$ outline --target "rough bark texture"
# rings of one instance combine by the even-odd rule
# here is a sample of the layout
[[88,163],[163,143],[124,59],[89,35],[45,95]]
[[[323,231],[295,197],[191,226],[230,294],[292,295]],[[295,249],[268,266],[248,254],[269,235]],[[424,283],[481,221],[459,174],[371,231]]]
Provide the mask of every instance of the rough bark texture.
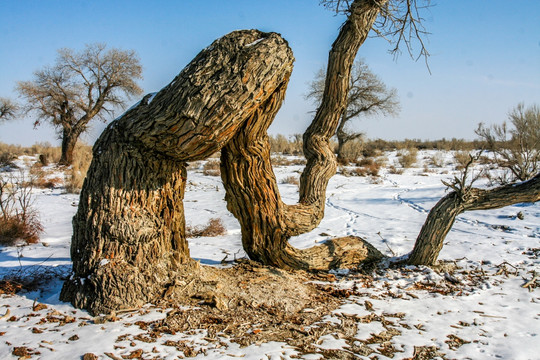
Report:
[[276,91],[281,94],[285,91],[294,59],[286,41],[276,34],[251,30],[234,32],[216,41],[202,52],[167,86],[154,96],[149,94],[136,106],[108,126],[94,147],[93,158],[81,195],[78,211],[73,220],[74,231],[71,249],[74,275],[64,284],[60,298],[95,313],[139,306],[158,299],[179,279],[198,271],[199,267],[190,257],[185,235],[184,212],[182,202],[186,179],[185,162],[205,158],[219,150],[237,133],[239,129]]
[[71,165],[73,161],[73,154],[79,135],[79,134],[74,133],[74,131],[64,128],[63,131],[61,147],[61,157],[59,161],[59,165]]
[[516,184],[512,184],[488,190],[472,188],[465,191],[461,194],[453,191],[441,199],[431,210],[418,236],[413,250],[409,258],[408,262],[412,264],[421,265],[432,265],[436,263],[438,255],[442,248],[445,237],[451,229],[457,216],[465,211],[495,209],[519,203],[532,202],[540,201],[540,174],[537,174],[534,178],[528,181]]
[[352,267],[364,261],[370,261],[381,258],[382,254],[360,238],[347,237],[343,239],[335,239],[320,246],[300,251],[287,244],[289,237],[310,231],[315,228],[323,218],[328,180],[335,174],[337,166],[336,159],[328,140],[334,135],[342,114],[345,110],[352,64],[360,46],[365,40],[380,10],[380,4],[366,0],[354,2],[351,6],[351,13],[342,28],[330,52],[323,100],[311,125],[304,134],[304,153],[307,159],[307,164],[301,178],[299,203],[295,205],[286,205],[282,203],[271,166],[268,139],[265,132],[278,110],[284,94],[277,92],[244,126],[239,134],[222,150],[222,176],[227,194],[228,208],[238,219],[242,227],[242,236],[244,248],[251,259],[267,264],[289,269],[322,270],[338,267]]

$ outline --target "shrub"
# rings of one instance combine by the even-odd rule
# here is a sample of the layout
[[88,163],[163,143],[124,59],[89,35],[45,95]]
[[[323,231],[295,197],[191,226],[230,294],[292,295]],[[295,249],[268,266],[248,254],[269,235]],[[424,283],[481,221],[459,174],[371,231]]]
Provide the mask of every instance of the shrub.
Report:
[[45,188],[52,189],[59,186],[63,183],[63,179],[58,177],[53,177],[51,171],[47,171],[43,169],[41,162],[37,162],[31,165],[29,170],[30,180],[31,185],[36,188]]
[[0,244],[9,246],[14,245],[21,241],[27,244],[32,243],[37,243],[39,239],[39,235],[43,229],[38,217],[37,213],[33,207],[34,198],[32,194],[32,183],[26,180],[22,171],[18,177],[12,176],[5,178],[0,177]]
[[78,144],[74,149],[72,166],[67,171],[66,191],[70,193],[78,193],[81,191],[87,172],[92,160],[92,149],[90,146],[83,144]]
[[499,182],[504,183],[510,181],[524,181],[529,179],[536,175],[540,169],[540,107],[536,105],[525,108],[525,104],[521,103],[516,106],[509,114],[510,126],[505,123],[501,125],[494,125],[488,128],[481,123],[475,133],[486,142],[486,146],[494,155],[493,161],[501,168],[508,171],[499,178]]
[[444,165],[444,157],[442,153],[440,152],[435,152],[429,159],[430,166],[431,165],[435,167],[443,167]]
[[393,165],[391,165],[390,167],[389,165],[388,172],[391,174],[399,175],[403,174],[403,169],[399,169],[397,168]]
[[338,161],[345,165],[352,162],[356,161],[363,153],[364,144],[363,140],[359,139],[353,139],[355,140],[347,141],[342,147],[341,152],[338,157]]
[[191,226],[186,226],[186,237],[190,238],[191,237],[213,237],[222,235],[226,234],[226,229],[221,219],[217,218],[211,218],[206,226],[201,225],[193,227]]
[[0,154],[9,154],[15,158],[25,154],[24,149],[19,145],[13,145],[2,143],[0,141]]
[[469,162],[470,160],[470,153],[467,151],[458,151],[454,153],[454,159],[456,163],[456,168],[457,170],[461,170],[465,168]]
[[303,155],[302,144],[302,134],[295,134],[291,136],[287,139],[283,134],[279,134],[275,136],[270,135],[269,138],[271,153],[278,153],[286,155]]
[[220,161],[218,160],[208,160],[203,166],[203,174],[209,176],[219,176],[220,174]]
[[288,158],[281,156],[272,156],[271,159],[271,164],[274,166],[282,166],[301,165],[305,165],[306,163],[306,159],[302,158]]
[[403,150],[399,152],[398,157],[398,161],[403,168],[409,168],[417,162],[418,149],[411,147],[406,150]]
[[299,185],[299,181],[298,177],[291,175],[282,180],[281,183],[285,184],[298,185]]
[[12,153],[5,151],[7,152],[1,152],[0,155],[0,167],[14,167],[13,159],[14,160],[17,158]]
[[40,143],[33,145],[33,154],[39,154],[39,159],[41,164],[45,166],[52,164],[56,164],[59,162],[61,155],[61,148],[52,146],[48,143]]
[[372,158],[364,158],[358,162],[356,168],[352,170],[352,174],[354,175],[363,176],[371,176],[376,177],[379,175],[379,171],[381,167],[381,165],[376,161]]

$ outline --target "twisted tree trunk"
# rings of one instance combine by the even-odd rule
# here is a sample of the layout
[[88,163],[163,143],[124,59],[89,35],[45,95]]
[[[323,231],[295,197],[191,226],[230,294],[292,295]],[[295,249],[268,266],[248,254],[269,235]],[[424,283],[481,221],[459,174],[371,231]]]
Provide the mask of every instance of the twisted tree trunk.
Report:
[[127,307],[134,307],[158,299],[169,286],[181,278],[198,271],[199,267],[190,257],[185,235],[183,200],[186,177],[186,161],[204,159],[222,148],[248,119],[277,92],[284,93],[292,68],[293,56],[285,40],[276,34],[252,30],[234,32],[216,41],[201,53],[167,86],[154,96],[148,95],[135,107],[107,127],[95,145],[93,151],[93,160],[81,193],[79,208],[73,220],[74,231],[71,248],[74,275],[64,284],[60,298],[95,313],[106,312]]
[[354,2],[351,6],[351,13],[342,28],[330,52],[323,100],[312,123],[304,134],[304,153],[307,159],[307,165],[301,177],[299,203],[295,205],[286,205],[281,201],[270,162],[269,146],[266,131],[279,107],[283,96],[277,92],[243,127],[240,133],[222,151],[222,176],[227,194],[228,208],[238,219],[242,227],[242,238],[244,247],[250,258],[267,264],[289,269],[322,270],[339,267],[353,267],[364,261],[371,261],[382,258],[382,254],[360,238],[350,237],[332,240],[322,245],[299,251],[288,244],[289,238],[312,230],[319,224],[324,215],[327,185],[337,168],[336,158],[328,140],[334,135],[340,119],[346,108],[346,102],[352,65],[359,48],[366,38],[379,13],[381,4],[368,0]]
[[446,236],[451,229],[457,216],[465,211],[495,209],[519,203],[532,202],[540,201],[540,174],[538,174],[533,179],[517,184],[511,184],[487,190],[474,188],[463,190],[462,194],[453,191],[441,199],[431,210],[418,236],[413,250],[409,258],[408,262],[416,265],[434,265],[441,250]]

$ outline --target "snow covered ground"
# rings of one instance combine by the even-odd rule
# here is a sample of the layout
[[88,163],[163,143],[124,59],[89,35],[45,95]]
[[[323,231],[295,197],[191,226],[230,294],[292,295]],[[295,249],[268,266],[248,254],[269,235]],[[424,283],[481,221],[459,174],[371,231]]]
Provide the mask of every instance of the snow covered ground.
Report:
[[[0,297],[0,330],[0,358],[80,359],[86,353],[93,353],[100,359],[173,359],[192,356],[208,359],[352,358],[373,359],[439,358],[452,359],[540,359],[540,291],[537,287],[525,288],[521,286],[540,272],[540,204],[522,204],[497,210],[472,212],[461,215],[447,238],[439,259],[452,260],[455,266],[439,272],[424,267],[380,268],[368,276],[355,273],[337,272],[334,287],[351,290],[341,307],[324,317],[321,322],[338,329],[317,339],[315,353],[303,354],[285,342],[268,342],[241,347],[224,336],[217,345],[207,339],[204,331],[160,335],[159,339],[147,340],[144,324],[164,318],[169,310],[149,306],[139,311],[121,314],[113,319],[94,318],[87,313],[59,301],[60,277],[68,274],[71,266],[69,251],[72,219],[79,197],[58,188],[50,190],[35,189],[36,205],[45,229],[40,243],[23,247],[0,247],[0,276],[19,273],[50,275],[50,282],[34,291]],[[327,191],[326,214],[318,229],[290,240],[294,246],[305,248],[337,236],[354,235],[363,237],[386,255],[398,257],[411,251],[416,237],[430,208],[446,193],[442,181],[455,173],[451,155],[447,153],[444,167],[424,166],[434,153],[422,150],[418,167],[407,169],[401,174],[392,174],[383,168],[377,178],[337,175],[332,178]],[[221,218],[227,229],[227,234],[219,237],[190,239],[190,254],[204,265],[219,266],[222,261],[246,257],[241,246],[239,223],[227,210],[220,178],[202,175],[202,162],[190,169],[185,202],[187,224],[202,225],[212,218]],[[290,176],[299,176],[303,166],[274,166],[283,200],[293,204],[298,198],[298,186],[280,182]],[[388,163],[393,164],[396,154],[388,153]],[[520,211],[523,215],[523,221],[516,216]]]

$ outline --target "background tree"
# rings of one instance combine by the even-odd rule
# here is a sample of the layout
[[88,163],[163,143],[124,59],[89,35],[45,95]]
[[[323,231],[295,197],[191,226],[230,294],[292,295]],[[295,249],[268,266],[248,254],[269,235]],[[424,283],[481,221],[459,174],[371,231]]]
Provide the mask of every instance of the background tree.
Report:
[[105,121],[107,116],[112,115],[115,107],[124,107],[127,99],[143,92],[136,82],[141,77],[142,69],[137,54],[132,50],[106,49],[106,45],[102,44],[87,45],[81,52],[75,52],[71,49],[62,49],[58,51],[58,57],[54,66],[48,66],[34,73],[34,80],[19,82],[16,89],[27,100],[26,111],[37,113],[36,127],[43,121],[48,121],[56,128],[62,141],[62,152],[60,164],[71,165],[73,158],[73,151],[79,136],[88,129],[89,122],[95,118]]
[[511,124],[493,125],[487,128],[484,124],[480,123],[476,133],[487,145],[487,150],[491,151],[494,157],[494,161],[500,168],[508,170],[498,177],[498,181],[503,184],[512,181],[525,181],[535,176],[540,170],[540,107],[536,105],[525,108],[524,104],[520,102],[508,115]]
[[[345,145],[349,142],[362,137],[364,133],[352,131],[347,125],[352,120],[362,115],[367,116],[375,114],[390,115],[395,115],[399,110],[399,102],[396,89],[388,89],[381,79],[371,71],[363,59],[355,61],[352,67],[348,92],[346,102],[346,108],[341,117],[336,132],[336,136],[338,140],[337,156],[339,162],[343,163],[351,160],[345,152]],[[323,96],[326,75],[325,71],[321,69],[317,74],[313,82],[310,83],[310,88],[306,98],[313,99],[316,104],[320,104]]]
[[4,120],[8,120],[13,118],[18,110],[18,105],[11,100],[7,98],[0,97],[0,122]]

